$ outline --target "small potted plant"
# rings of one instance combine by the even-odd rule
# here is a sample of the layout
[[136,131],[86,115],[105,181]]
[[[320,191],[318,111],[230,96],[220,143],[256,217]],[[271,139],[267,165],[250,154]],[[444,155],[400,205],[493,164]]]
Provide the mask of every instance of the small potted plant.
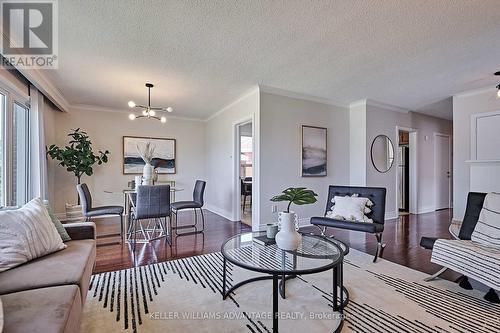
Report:
[[273,197],[270,201],[277,202],[288,202],[286,211],[280,212],[278,215],[278,222],[280,226],[280,230],[275,237],[277,246],[281,249],[286,250],[297,250],[301,240],[301,235],[297,232],[298,228],[298,219],[297,214],[290,210],[291,204],[302,205],[312,204],[317,201],[315,192],[304,187],[293,188],[291,187],[286,189],[279,195]]

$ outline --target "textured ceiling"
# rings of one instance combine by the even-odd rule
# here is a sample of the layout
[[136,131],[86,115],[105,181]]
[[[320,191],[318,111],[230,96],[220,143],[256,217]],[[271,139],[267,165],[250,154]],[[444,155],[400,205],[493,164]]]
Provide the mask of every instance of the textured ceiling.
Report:
[[92,1],[60,0],[59,5],[59,70],[44,73],[71,104],[84,104],[126,110],[127,101],[145,102],[145,81],[156,83],[152,96],[154,105],[173,105],[177,116],[206,118],[258,84],[323,98],[345,106],[354,101],[367,98],[413,110],[422,109],[439,102],[458,92],[498,83],[491,73],[500,70],[500,6],[498,0],[464,1],[425,0],[335,1],[262,1],[258,0],[226,1],[139,1],[120,0]]

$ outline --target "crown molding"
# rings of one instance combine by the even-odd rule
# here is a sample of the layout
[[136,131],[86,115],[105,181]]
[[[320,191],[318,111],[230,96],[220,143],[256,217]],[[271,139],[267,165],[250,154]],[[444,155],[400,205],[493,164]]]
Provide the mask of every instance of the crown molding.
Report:
[[254,93],[260,91],[260,86],[257,86],[253,87],[236,99],[228,104],[218,111],[205,119],[203,121],[207,122],[215,118],[226,111],[233,106]]
[[362,100],[355,101],[349,104],[349,108],[352,108],[362,106],[366,106],[367,104],[367,99],[360,99]]
[[[74,104],[70,105],[68,113],[71,113],[76,111],[81,112],[107,112],[118,113],[126,115],[127,108],[120,109],[105,107],[97,105],[81,104]],[[192,118],[179,116],[168,114],[166,119],[175,119],[189,121],[205,121],[202,119],[196,118]]]
[[491,85],[486,87],[470,90],[461,92],[453,95],[453,97],[457,98],[461,98],[468,97],[472,96],[489,92],[494,92],[497,90],[496,87],[492,87]]
[[67,112],[70,106],[69,102],[65,98],[59,89],[52,84],[40,70],[36,69],[30,69],[16,68],[19,72],[45,96],[58,108],[63,112]]
[[384,109],[395,112],[408,113],[412,111],[412,110],[389,104],[370,99],[366,99],[366,105],[369,106],[376,107]]
[[340,103],[340,102],[325,98],[315,96],[291,91],[264,85],[259,85],[260,92],[263,92],[281,96],[299,99],[306,100],[322,104],[340,107],[348,108],[349,106],[344,103]]

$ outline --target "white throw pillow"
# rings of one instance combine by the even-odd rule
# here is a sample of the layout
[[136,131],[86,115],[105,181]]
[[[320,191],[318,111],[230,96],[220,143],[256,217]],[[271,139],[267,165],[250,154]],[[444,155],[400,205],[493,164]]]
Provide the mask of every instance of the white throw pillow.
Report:
[[54,252],[65,248],[66,247],[50,218],[46,208],[40,198],[35,198],[18,210],[0,211],[0,273],[34,259]]
[[328,212],[327,217],[338,219],[361,222],[374,222],[365,216],[365,209],[369,199],[361,197],[350,197],[348,196],[344,197],[338,196],[334,197],[335,204],[330,212]]

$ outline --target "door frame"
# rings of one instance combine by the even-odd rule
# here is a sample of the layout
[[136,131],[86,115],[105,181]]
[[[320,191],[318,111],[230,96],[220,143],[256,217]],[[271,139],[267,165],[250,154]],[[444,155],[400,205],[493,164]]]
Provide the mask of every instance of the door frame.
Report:
[[[255,171],[255,146],[256,148],[255,140],[254,115],[239,120],[233,123],[233,194],[233,221],[241,221],[241,200],[240,165],[241,145],[240,140],[241,126],[252,123],[252,171]],[[254,201],[255,186],[252,186],[252,227],[254,224],[254,205],[255,199]],[[255,182],[254,173],[252,176],[253,182]]]
[[439,136],[443,137],[447,137],[449,141],[449,160],[448,167],[450,174],[448,188],[449,193],[448,198],[448,209],[452,207],[452,160],[453,156],[452,155],[453,144],[452,143],[452,135],[438,132],[434,132],[434,146],[433,144],[434,152],[434,205],[435,210],[442,208],[438,208],[438,182],[439,182],[437,174],[438,173],[437,166],[437,160],[438,156],[437,151],[437,142],[436,138]]
[[[413,128],[398,126],[396,126],[396,143],[399,148],[399,132],[404,131],[409,133],[409,205],[408,209],[410,214],[418,214],[418,141],[418,130]],[[399,211],[398,188],[399,184],[398,173],[396,170],[395,175],[395,201],[396,213],[399,217]],[[399,149],[393,149],[395,152],[395,164],[399,159]]]

